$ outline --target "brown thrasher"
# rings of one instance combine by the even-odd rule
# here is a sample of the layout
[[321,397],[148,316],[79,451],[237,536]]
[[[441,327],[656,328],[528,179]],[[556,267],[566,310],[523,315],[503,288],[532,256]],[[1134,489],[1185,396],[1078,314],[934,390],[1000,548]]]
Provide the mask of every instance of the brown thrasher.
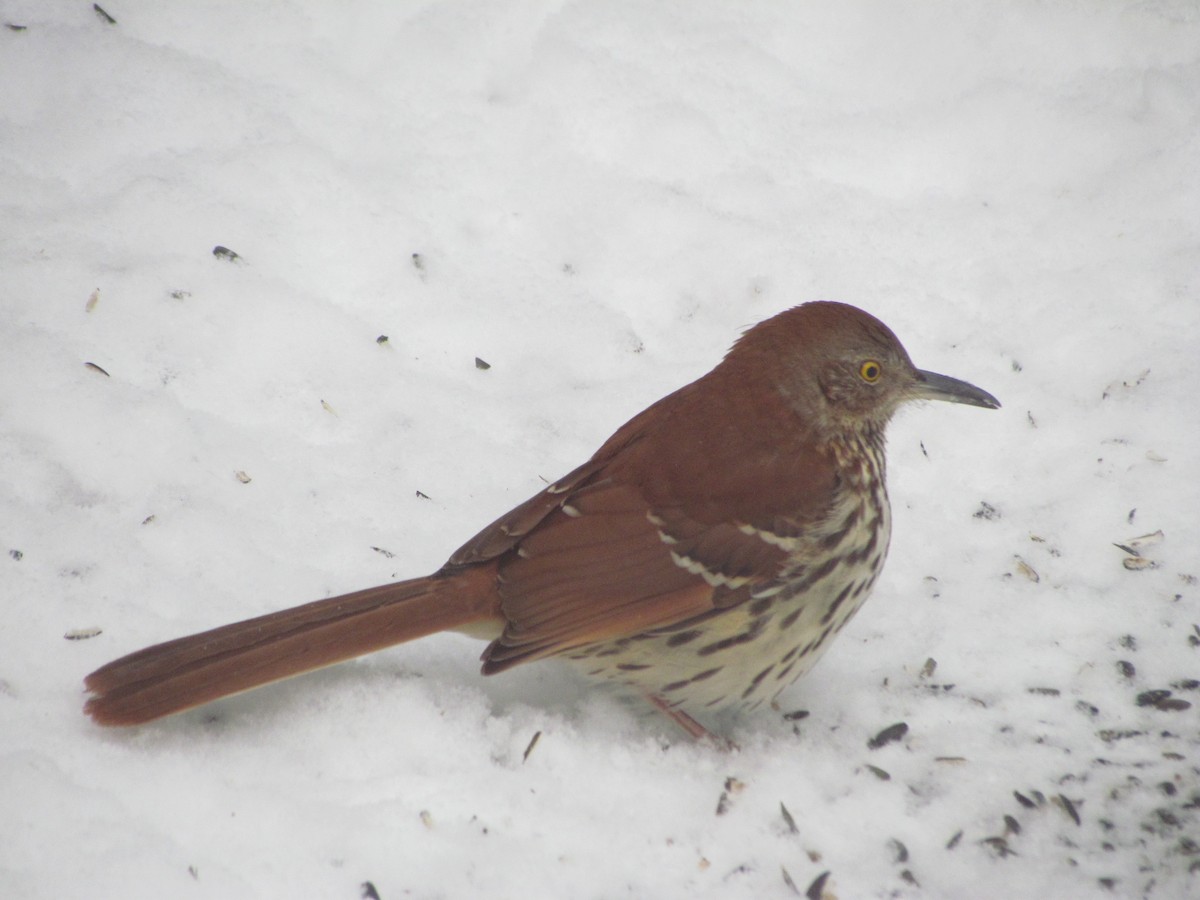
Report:
[[916,369],[892,331],[873,317],[849,305],[816,301],[784,312],[749,329],[714,370],[657,402],[625,424],[588,461],[482,530],[431,575],[326,599],[149,647],[112,662],[87,676],[87,713],[104,726],[141,723],[248,689],[450,628],[491,639],[482,655],[484,675],[543,657],[566,656],[591,676],[629,686],[696,737],[707,733],[695,718],[766,702],[807,671],[864,602],[883,566],[890,535],[890,511],[885,486],[884,430],[893,412],[906,400],[932,399],[998,409],[997,399],[966,382]]

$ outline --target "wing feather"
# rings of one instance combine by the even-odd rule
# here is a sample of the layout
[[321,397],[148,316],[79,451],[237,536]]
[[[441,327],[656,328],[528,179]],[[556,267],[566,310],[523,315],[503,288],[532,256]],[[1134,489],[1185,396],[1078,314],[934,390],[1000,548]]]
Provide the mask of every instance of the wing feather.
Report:
[[[645,632],[670,630],[750,599],[752,590],[777,582],[814,526],[826,516],[838,488],[836,467],[787,420],[795,414],[776,392],[738,388],[698,393],[693,384],[667,397],[627,423],[589,461],[489,526],[450,558],[451,567],[495,559],[505,630],[484,652],[484,672],[495,672],[527,660],[569,652],[585,645],[631,638]],[[713,398],[742,398],[727,409],[713,406]]]

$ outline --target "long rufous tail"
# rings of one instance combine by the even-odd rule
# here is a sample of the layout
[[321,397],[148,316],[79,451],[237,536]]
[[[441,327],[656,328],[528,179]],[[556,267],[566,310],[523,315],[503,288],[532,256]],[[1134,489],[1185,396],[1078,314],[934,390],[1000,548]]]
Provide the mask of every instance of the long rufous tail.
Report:
[[86,688],[93,693],[84,710],[100,725],[135,725],[261,685],[346,660],[439,631],[460,628],[496,618],[494,582],[487,567],[440,572],[432,576],[380,586],[287,609],[142,649],[103,666],[85,678]]

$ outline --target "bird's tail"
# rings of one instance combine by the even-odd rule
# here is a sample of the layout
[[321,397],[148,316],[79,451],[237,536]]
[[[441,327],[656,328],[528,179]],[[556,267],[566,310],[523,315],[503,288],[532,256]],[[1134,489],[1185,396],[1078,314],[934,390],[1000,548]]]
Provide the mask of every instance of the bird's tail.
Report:
[[86,703],[85,712],[101,725],[136,725],[261,685],[349,659],[442,630],[464,628],[496,618],[493,582],[486,566],[395,583],[322,600],[148,647],[109,663],[86,677],[85,685],[93,695]]

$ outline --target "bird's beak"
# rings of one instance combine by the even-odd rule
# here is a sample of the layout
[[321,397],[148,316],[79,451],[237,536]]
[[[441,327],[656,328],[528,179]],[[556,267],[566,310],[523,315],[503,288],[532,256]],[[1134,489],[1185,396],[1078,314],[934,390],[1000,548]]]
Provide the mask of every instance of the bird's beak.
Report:
[[989,393],[967,382],[947,376],[923,370],[917,370],[918,382],[914,385],[911,395],[912,399],[938,400],[965,404],[992,409],[1000,408],[1000,402]]

